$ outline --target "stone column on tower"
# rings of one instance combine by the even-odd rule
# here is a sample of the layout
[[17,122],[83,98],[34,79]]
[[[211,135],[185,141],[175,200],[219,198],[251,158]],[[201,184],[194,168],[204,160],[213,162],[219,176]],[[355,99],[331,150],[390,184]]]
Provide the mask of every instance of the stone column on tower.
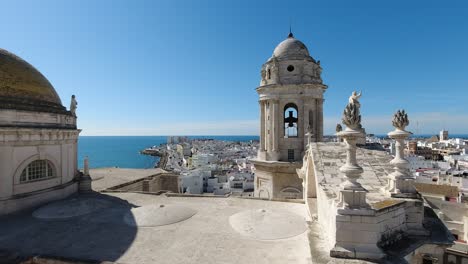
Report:
[[261,112],[260,117],[260,148],[258,152],[258,159],[263,160],[265,160],[266,156],[266,152],[265,147],[266,149],[265,143],[266,139],[265,126],[265,118],[266,120],[265,113],[265,103],[263,100],[259,100],[260,112]]
[[268,154],[268,152],[270,149],[270,142],[271,140],[270,135],[270,131],[271,125],[269,121],[270,115],[269,107],[269,103],[267,99],[266,101],[264,101],[265,112],[266,114],[264,122],[266,127],[264,128],[266,129],[265,134],[265,150]]
[[272,150],[270,156],[270,160],[274,161],[278,161],[280,157],[279,156],[279,151],[278,147],[279,143],[279,132],[278,121],[279,113],[278,108],[279,101],[276,99],[272,99],[271,102],[272,111],[271,120],[272,128],[271,132],[272,144]]
[[317,99],[317,116],[316,135],[315,137],[317,142],[322,141],[323,137],[323,105],[324,99]]

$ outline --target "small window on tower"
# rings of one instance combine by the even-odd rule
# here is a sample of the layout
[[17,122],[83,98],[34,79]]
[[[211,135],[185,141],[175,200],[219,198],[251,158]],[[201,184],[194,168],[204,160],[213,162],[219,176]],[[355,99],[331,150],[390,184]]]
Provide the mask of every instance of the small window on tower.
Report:
[[290,72],[294,71],[294,66],[293,65],[289,65],[287,68],[288,71]]
[[267,71],[267,79],[271,79],[271,71],[269,68]]

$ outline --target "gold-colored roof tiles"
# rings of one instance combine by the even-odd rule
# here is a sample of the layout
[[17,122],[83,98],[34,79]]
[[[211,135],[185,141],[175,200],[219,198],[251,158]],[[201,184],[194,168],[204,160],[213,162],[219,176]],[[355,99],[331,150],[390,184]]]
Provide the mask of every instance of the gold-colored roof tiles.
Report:
[[20,98],[43,101],[61,105],[61,100],[53,87],[47,79],[36,69],[32,65],[15,55],[3,49],[0,49],[0,96],[12,98]]

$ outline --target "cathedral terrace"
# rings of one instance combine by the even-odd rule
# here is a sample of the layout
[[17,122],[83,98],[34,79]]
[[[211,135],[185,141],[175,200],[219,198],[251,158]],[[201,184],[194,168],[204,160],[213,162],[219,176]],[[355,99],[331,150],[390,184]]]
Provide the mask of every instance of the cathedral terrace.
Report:
[[[439,32],[431,15],[445,17],[437,22],[459,28],[451,19],[467,20],[458,9],[429,9],[407,5],[407,9],[429,12],[415,16],[433,28],[407,22],[404,27],[392,18],[390,10],[413,22],[413,15],[374,4],[333,7],[324,4],[279,7],[279,3],[190,3],[116,2],[55,4],[46,1],[43,6],[30,2],[25,10],[14,4],[5,4],[7,18],[21,10],[30,27],[44,35],[40,38],[25,35],[29,41],[9,41],[0,53],[0,263],[36,264],[107,263],[125,264],[176,263],[373,263],[462,264],[468,261],[468,213],[465,195],[468,191],[468,137],[449,134],[448,128],[461,129],[453,123],[463,111],[455,105],[442,114],[421,115],[424,105],[435,107],[431,91],[437,81],[458,88],[454,79],[464,79],[451,64],[458,63],[447,48],[447,69],[440,69],[430,83],[419,81],[421,71],[431,72],[430,66],[415,63],[419,50],[428,50],[421,27],[435,34]],[[407,39],[408,60],[399,60],[397,68],[394,59],[404,53],[399,43],[388,41],[369,44],[378,39]],[[278,13],[291,14],[288,30],[279,28]],[[444,42],[434,39],[434,46],[457,42],[447,29]],[[438,135],[420,133],[436,123]],[[34,14],[42,19],[35,24],[26,18]],[[413,67],[411,78],[400,73]],[[420,86],[426,87],[425,96],[417,92]],[[405,34],[403,28],[415,31],[414,36]],[[313,6],[317,13],[312,21],[310,12]],[[418,50],[411,46],[411,41],[418,41]],[[16,40],[20,36],[8,31]],[[33,39],[42,45],[31,45]],[[12,25],[17,31],[23,26]]]

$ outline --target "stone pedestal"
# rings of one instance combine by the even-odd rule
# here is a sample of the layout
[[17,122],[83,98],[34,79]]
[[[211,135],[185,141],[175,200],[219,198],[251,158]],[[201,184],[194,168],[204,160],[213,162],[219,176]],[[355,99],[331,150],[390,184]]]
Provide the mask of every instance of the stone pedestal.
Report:
[[82,174],[79,180],[79,192],[84,193],[88,192],[92,192],[92,180],[89,174],[89,162],[88,157],[85,157],[84,162],[84,167],[83,176]]
[[409,169],[409,162],[404,157],[404,141],[412,134],[404,129],[409,123],[408,117],[404,110],[399,110],[394,116],[393,124],[395,130],[387,134],[390,138],[395,140],[395,158],[390,162],[394,167],[394,172],[389,175],[387,186],[383,189],[393,198],[405,201],[406,209],[405,208],[407,233],[413,235],[428,235],[428,231],[422,226],[424,215],[424,208],[422,200],[420,196],[417,192],[414,186],[415,178],[411,173]]
[[340,168],[340,171],[344,173],[346,177],[346,181],[342,185],[342,189],[340,197],[340,206],[344,209],[352,209],[367,208],[369,207],[366,201],[366,196],[367,190],[365,190],[357,180],[359,179],[361,174],[362,174],[363,170],[357,163],[356,156],[356,141],[360,138],[361,134],[359,131],[348,128],[347,129],[336,134],[341,138],[344,138],[346,144],[347,156],[346,164]]
[[280,152],[278,151],[269,151],[271,152],[267,152],[267,160],[270,161],[279,161],[280,159]]
[[415,196],[417,192],[414,187],[414,183],[415,179],[410,173],[409,168],[409,163],[404,157],[403,150],[404,152],[404,140],[412,133],[399,129],[397,129],[387,134],[388,136],[396,141],[396,154],[394,159],[390,162],[394,167],[395,171],[389,175],[389,177],[387,189],[391,196],[398,197],[411,197]]
[[261,151],[258,151],[257,155],[257,159],[260,160],[267,160],[267,152],[265,151],[259,150]]
[[296,170],[302,168],[302,163],[298,162],[276,162],[260,160],[251,160],[256,169],[254,184],[254,197],[271,200],[296,199],[303,199],[303,184],[302,186],[303,179],[299,178]]

